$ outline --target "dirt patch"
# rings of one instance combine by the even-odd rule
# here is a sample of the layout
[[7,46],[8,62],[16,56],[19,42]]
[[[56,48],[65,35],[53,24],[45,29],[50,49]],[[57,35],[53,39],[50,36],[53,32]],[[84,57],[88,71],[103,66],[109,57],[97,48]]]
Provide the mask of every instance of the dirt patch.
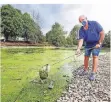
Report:
[[7,42],[0,42],[0,45],[3,46],[51,46],[49,44],[39,43],[33,43],[26,41],[28,42],[22,41],[9,41]]

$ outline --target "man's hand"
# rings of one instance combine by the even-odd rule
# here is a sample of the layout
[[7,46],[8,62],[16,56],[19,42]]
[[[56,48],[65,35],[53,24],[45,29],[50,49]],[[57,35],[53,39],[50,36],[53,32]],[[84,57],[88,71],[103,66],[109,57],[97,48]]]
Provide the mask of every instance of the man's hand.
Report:
[[81,51],[82,50],[78,49],[77,50],[75,54],[76,55],[80,55]]
[[95,48],[100,48],[100,44],[96,44]]

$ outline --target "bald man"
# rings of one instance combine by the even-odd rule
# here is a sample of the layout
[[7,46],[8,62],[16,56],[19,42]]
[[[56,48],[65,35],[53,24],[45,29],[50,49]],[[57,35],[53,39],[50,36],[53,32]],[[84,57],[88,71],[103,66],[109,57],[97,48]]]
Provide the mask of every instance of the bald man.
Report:
[[[84,69],[80,74],[80,75],[84,75],[88,73],[88,64],[89,58],[92,52],[93,60],[92,73],[90,74],[89,79],[90,80],[92,81],[95,80],[96,76],[95,75],[97,71],[98,60],[98,56],[102,45],[102,43],[104,39],[104,32],[102,26],[96,21],[90,21],[86,19],[88,18],[83,15],[82,14],[79,18],[79,22],[83,25],[82,26],[79,31],[79,35],[78,42],[77,52],[75,53],[79,54],[80,52],[80,50],[83,44],[83,40],[85,43],[85,48],[84,63]],[[94,49],[91,49],[92,48]],[[91,50],[88,50],[89,49]]]

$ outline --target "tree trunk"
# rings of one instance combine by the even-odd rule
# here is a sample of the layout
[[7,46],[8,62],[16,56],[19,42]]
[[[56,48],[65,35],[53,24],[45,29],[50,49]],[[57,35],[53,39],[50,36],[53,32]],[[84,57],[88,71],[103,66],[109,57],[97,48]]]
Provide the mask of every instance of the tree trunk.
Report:
[[8,33],[4,33],[5,40],[7,43],[9,36],[9,34]]

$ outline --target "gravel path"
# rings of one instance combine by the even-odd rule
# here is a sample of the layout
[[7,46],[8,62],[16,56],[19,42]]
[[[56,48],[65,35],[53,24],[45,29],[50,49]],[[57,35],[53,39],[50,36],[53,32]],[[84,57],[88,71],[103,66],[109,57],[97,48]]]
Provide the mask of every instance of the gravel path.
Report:
[[89,70],[88,75],[83,76],[79,76],[77,73],[81,70],[83,66],[81,66],[81,67],[74,71],[73,72],[73,77],[71,81],[68,86],[67,91],[64,91],[62,95],[57,101],[58,102],[110,102],[110,54],[108,53],[105,55],[103,55],[99,56],[99,63],[98,70],[96,76],[96,80],[94,81],[90,81],[88,78],[89,74],[91,73],[92,65],[92,59],[89,63]]

